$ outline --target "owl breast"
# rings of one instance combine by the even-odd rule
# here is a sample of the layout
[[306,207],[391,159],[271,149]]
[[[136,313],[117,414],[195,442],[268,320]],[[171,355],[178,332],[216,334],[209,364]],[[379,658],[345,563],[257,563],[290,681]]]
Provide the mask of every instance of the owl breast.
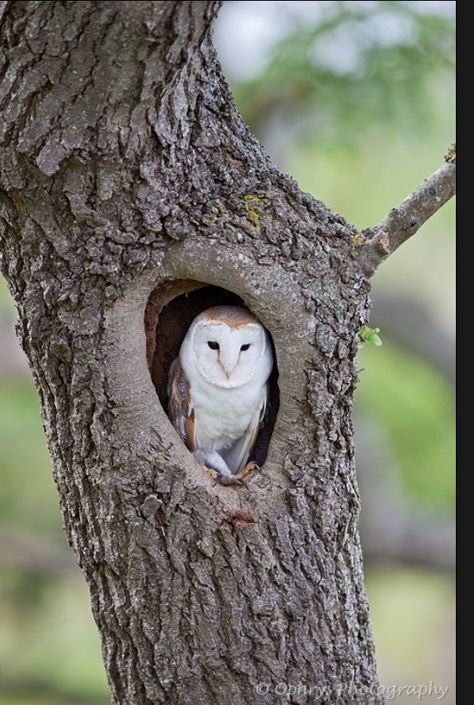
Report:
[[193,404],[195,416],[197,447],[219,450],[230,446],[245,433],[262,402],[265,388],[258,384],[250,383],[238,388],[224,389],[209,385],[202,379],[191,385],[190,392]]

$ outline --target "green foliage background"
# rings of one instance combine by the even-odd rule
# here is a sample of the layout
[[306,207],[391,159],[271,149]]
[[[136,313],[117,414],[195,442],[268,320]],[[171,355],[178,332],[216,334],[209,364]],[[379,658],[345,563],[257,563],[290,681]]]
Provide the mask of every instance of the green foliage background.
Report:
[[[293,29],[276,45],[259,73],[244,81],[230,75],[237,102],[249,124],[265,138],[265,120],[273,109],[302,122],[298,131],[280,125],[281,142],[285,147],[282,165],[307,190],[361,228],[374,224],[440,163],[449,144],[454,140],[453,17],[420,12],[413,2],[330,2],[317,27],[288,22]],[[70,563],[41,426],[38,400],[29,377],[0,378],[0,705],[72,705],[79,702],[100,705],[108,701],[97,634],[90,615],[87,592],[78,571]],[[384,321],[371,321],[382,330],[383,347],[363,345],[359,356],[360,380],[356,403],[381,425],[398,465],[399,479],[407,498],[445,515],[453,511],[454,410],[452,389],[429,364],[383,338]],[[367,566],[367,583],[382,683],[438,682],[452,685],[451,652],[453,609],[453,577],[433,570],[379,563]],[[452,330],[454,295],[454,205],[450,202],[376,274],[373,298],[381,291],[407,293],[429,306],[441,325]],[[64,555],[64,565],[49,569],[20,565],[2,550],[2,531],[36,541],[38,555]],[[357,39],[362,48],[354,70],[332,70],[326,60],[315,59],[315,46],[347,41]],[[398,22],[402,16],[409,42],[392,45],[378,41],[381,23]],[[0,283],[0,321],[13,324],[14,309],[5,285]],[[369,4],[380,14],[370,31],[365,26]],[[443,702],[454,702],[451,692]]]

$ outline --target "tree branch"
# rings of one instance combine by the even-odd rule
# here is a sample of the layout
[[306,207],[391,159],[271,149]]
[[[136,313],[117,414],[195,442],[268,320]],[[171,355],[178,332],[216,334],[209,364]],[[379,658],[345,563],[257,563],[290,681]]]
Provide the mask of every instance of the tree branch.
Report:
[[398,206],[389,211],[380,224],[366,230],[362,232],[366,240],[361,247],[360,260],[366,275],[372,275],[378,266],[383,261],[401,245],[418,231],[421,226],[435,213],[455,194],[456,182],[456,158],[455,147],[452,146],[445,157],[445,163],[421,184]]

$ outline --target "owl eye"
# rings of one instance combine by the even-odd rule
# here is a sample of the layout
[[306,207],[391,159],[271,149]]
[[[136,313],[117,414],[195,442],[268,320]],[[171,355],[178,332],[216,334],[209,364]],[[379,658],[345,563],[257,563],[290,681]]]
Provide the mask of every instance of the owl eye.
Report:
[[240,350],[242,351],[246,351],[250,348],[250,344],[245,344],[241,346]]
[[208,341],[208,345],[210,349],[215,350],[219,350],[219,344],[215,341]]

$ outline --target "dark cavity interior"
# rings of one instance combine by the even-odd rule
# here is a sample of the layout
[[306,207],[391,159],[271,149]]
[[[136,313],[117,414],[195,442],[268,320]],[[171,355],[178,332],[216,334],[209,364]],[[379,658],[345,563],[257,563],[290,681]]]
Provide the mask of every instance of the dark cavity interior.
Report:
[[[165,283],[155,289],[150,296],[145,313],[145,322],[147,349],[147,360],[151,377],[161,403],[167,413],[168,408],[167,387],[169,370],[172,362],[179,354],[180,346],[191,323],[200,312],[215,305],[234,305],[245,306],[243,300],[235,294],[225,289],[194,281],[180,280]],[[255,447],[250,459],[262,466],[265,461],[279,406],[278,373],[275,350],[272,342],[275,364],[269,381],[270,387],[269,402],[262,429],[257,439]]]

